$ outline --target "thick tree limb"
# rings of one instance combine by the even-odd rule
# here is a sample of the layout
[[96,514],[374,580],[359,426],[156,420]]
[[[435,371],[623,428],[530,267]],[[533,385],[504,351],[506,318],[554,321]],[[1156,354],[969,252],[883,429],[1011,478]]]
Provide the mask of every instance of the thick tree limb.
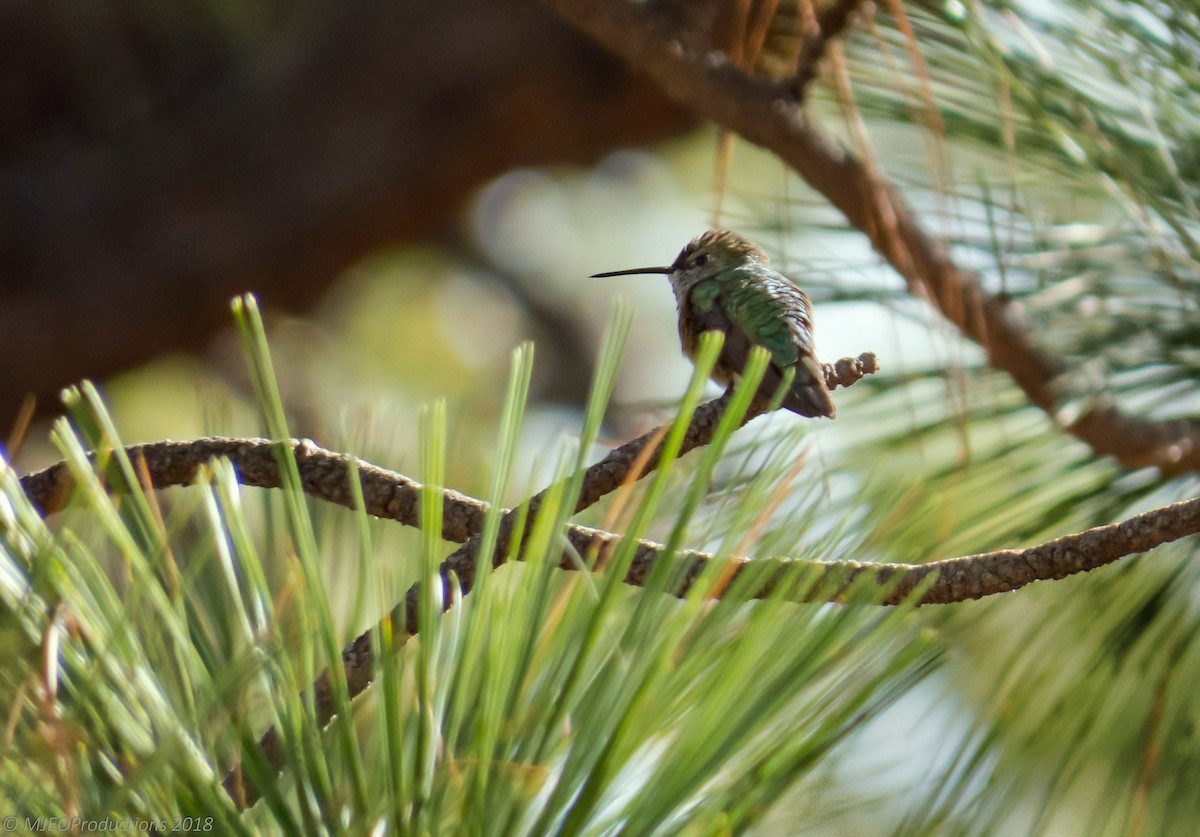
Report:
[[[1008,373],[1030,401],[1057,419],[1059,378],[1069,372],[1063,360],[1037,347],[1014,306],[982,289],[978,274],[960,268],[925,231],[899,193],[806,116],[785,85],[747,76],[720,53],[688,50],[657,5],[617,0],[547,0],[564,18],[656,81],[670,96],[724,128],[778,155],[870,239],[874,247],[904,279],[913,295],[928,299],[947,320],[985,349],[990,364]],[[1156,421],[1126,414],[1100,396],[1089,409],[1063,427],[1101,455],[1112,455],[1126,468],[1155,467],[1168,474],[1200,471],[1200,422],[1193,420]]]

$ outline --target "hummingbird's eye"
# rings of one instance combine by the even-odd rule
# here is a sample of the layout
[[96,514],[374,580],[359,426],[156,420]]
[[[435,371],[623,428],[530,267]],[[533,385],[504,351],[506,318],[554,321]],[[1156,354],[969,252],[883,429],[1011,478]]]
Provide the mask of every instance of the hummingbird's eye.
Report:
[[698,267],[705,265],[708,261],[708,256],[705,254],[699,254],[694,260],[694,265]]

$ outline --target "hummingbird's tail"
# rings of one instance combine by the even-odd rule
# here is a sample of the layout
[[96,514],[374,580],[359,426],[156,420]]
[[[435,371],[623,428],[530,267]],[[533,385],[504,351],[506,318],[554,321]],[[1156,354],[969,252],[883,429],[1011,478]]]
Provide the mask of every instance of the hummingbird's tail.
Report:
[[[823,374],[817,362],[810,358],[803,358],[797,369],[799,374],[782,402],[782,407],[804,417],[827,417],[833,419],[836,415],[836,409],[824,380]],[[804,375],[800,367],[808,371],[808,375]]]
[[794,385],[782,402],[782,407],[802,416],[809,417],[823,417],[834,418],[836,414],[836,408],[827,389],[823,383],[809,383],[811,384]]

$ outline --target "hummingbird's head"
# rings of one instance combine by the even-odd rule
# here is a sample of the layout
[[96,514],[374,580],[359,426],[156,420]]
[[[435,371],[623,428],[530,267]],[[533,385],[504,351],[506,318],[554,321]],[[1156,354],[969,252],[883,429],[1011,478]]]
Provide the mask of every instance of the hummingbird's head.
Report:
[[769,260],[760,249],[748,240],[732,232],[724,230],[709,230],[687,243],[670,267],[648,267],[595,274],[592,278],[627,275],[659,273],[668,275],[677,298],[682,300],[694,286],[721,273],[752,262],[765,263]]
[[766,263],[768,258],[757,246],[741,236],[726,230],[710,230],[693,239],[683,248],[672,265],[670,276],[673,286],[681,295],[697,284],[715,276],[751,262]]

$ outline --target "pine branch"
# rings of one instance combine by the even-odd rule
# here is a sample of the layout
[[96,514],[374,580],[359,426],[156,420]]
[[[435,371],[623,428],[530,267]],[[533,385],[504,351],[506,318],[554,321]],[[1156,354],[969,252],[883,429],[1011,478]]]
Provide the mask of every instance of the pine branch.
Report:
[[[898,604],[921,588],[920,604],[951,603],[1012,591],[1036,581],[1065,578],[1200,532],[1200,499],[1192,499],[1026,549],[1003,550],[912,565],[794,559],[721,558],[694,550],[667,557],[663,545],[639,540],[625,583],[642,587],[659,560],[677,561],[675,595],[684,597],[714,560],[730,567],[725,586],[743,572],[755,572],[759,581],[750,595],[758,599],[778,592],[795,602],[842,601],[852,586],[865,578],[888,591],[881,603]],[[275,444],[267,440],[205,438],[187,442],[164,442],[128,447],[129,457],[143,464],[154,488],[191,483],[203,464],[216,455],[230,458],[242,483],[268,488],[281,486]],[[444,489],[443,537],[464,542],[438,569],[443,580],[454,576],[464,594],[473,588],[478,560],[478,536],[488,507],[487,503]],[[626,481],[647,475],[657,464],[657,451],[645,457],[646,445],[662,441],[661,427],[621,446],[587,470],[575,512],[583,510]],[[349,456],[321,449],[308,440],[290,440],[306,494],[352,508]],[[367,513],[417,526],[420,485],[400,474],[357,461]],[[72,481],[64,462],[21,479],[28,496],[44,514],[61,507]],[[350,697],[368,688],[375,673],[371,631],[363,632],[341,654]],[[565,535],[571,548],[559,561],[563,570],[578,570],[573,554],[609,554],[622,540],[618,534],[570,524]],[[728,401],[724,396],[697,408],[679,455],[709,442]],[[830,387],[847,386],[876,369],[873,355],[824,366]],[[412,586],[403,601],[386,617],[402,641],[417,633],[418,584]],[[331,683],[326,671],[313,686],[318,720],[326,725],[335,715]],[[239,766],[226,776],[225,787],[242,808],[254,804],[258,790],[244,785]],[[505,511],[492,561],[497,566],[509,552],[517,511]],[[259,741],[266,761],[278,771],[285,755],[274,728]],[[522,513],[534,514],[546,491],[530,499]],[[743,417],[743,424],[762,413],[760,404]],[[639,461],[647,463],[635,477],[632,470]],[[520,544],[512,554],[521,559]]]
[[[281,443],[262,438],[206,437],[184,441],[169,440],[129,446],[124,451],[150,480],[150,487],[157,489],[194,484],[201,468],[215,458],[227,458],[233,465],[240,484],[263,488],[281,488],[283,484],[277,456],[280,444],[287,445],[296,461],[303,491],[311,497],[353,509],[355,505],[350,479],[352,465],[357,468],[366,512],[372,516],[414,526],[419,525],[418,505],[422,484],[403,475],[319,446],[307,439],[291,439]],[[59,512],[68,501],[75,482],[67,463],[63,461],[21,478],[21,484],[28,498],[43,516]],[[444,490],[442,537],[451,542],[462,542],[481,530],[488,504],[451,490]]]
[[[985,349],[989,362],[1010,375],[1032,403],[1057,419],[1058,383],[1070,371],[1062,359],[1037,347],[1015,308],[982,288],[978,274],[959,267],[919,224],[900,193],[811,120],[792,97],[792,85],[748,77],[721,53],[696,51],[679,38],[661,4],[636,3],[623,0],[547,0],[563,18],[655,80],[668,95],[748,141],[774,152],[845,216],[849,224],[866,235],[878,253],[904,278],[911,294],[929,300],[944,318]],[[1154,467],[1166,474],[1200,471],[1200,420],[1156,421],[1126,414],[1101,397],[1063,428],[1090,446],[1097,455],[1111,455],[1127,468]]]
[[[883,604],[898,604],[935,574],[936,578],[922,596],[920,604],[949,604],[1012,591],[1040,580],[1058,580],[1200,532],[1199,498],[1159,508],[1125,520],[1024,549],[997,551],[909,565],[847,561],[823,562],[791,558],[754,560],[756,569],[772,566],[753,597],[767,597],[795,571],[816,572],[820,583],[791,598],[795,601],[839,601],[851,583],[869,574],[880,587],[894,585]],[[418,527],[421,484],[403,475],[318,446],[309,440],[287,441],[296,459],[303,490],[313,498],[354,508],[350,479],[352,460],[358,473],[367,514]],[[229,458],[242,485],[278,489],[282,484],[276,456],[277,444],[266,439],[209,437],[188,441],[167,441],[129,446],[125,453],[141,466],[155,489],[191,484],[204,464],[216,457]],[[454,573],[464,593],[473,588],[477,561],[475,539],[481,531],[489,504],[450,489],[443,489],[443,539],[465,544],[441,564],[444,579]],[[617,448],[587,470],[575,514],[587,508],[631,478],[632,470],[650,442],[662,438],[660,427]],[[64,461],[20,479],[28,498],[44,516],[62,509],[74,481]],[[708,443],[727,402],[724,396],[698,407],[678,455]],[[869,353],[823,366],[829,388],[846,387],[877,370],[875,358]],[[565,536],[576,554],[611,552],[621,541],[622,535],[571,524]],[[689,550],[670,558],[687,567],[675,592],[684,596],[712,560],[731,561],[735,574],[751,561],[740,557],[718,559],[707,553]],[[641,539],[624,582],[641,587],[666,550],[661,544]],[[511,545],[512,523],[503,526],[491,560],[498,566]],[[401,604],[393,613],[409,633],[416,634],[415,611]],[[526,513],[535,513],[548,489],[528,500]],[[645,477],[657,466],[657,449],[637,477]],[[562,569],[579,569],[569,554],[563,554]],[[752,408],[743,419],[743,425],[761,413],[761,405]],[[517,512],[503,509],[504,521],[514,520]],[[416,601],[412,589],[406,598]]]
[[[353,509],[354,497],[350,482],[351,464],[357,467],[366,513],[412,526],[419,526],[418,504],[422,485],[401,474],[318,446],[308,439],[291,439],[286,442],[296,461],[303,491],[311,497]],[[240,484],[264,488],[281,488],[282,480],[276,454],[277,442],[261,438],[206,437],[184,441],[169,440],[128,446],[124,451],[150,478],[150,487],[157,489],[193,484],[202,466],[218,456],[231,460]],[[62,510],[75,483],[67,463],[63,461],[20,478],[23,491],[40,514],[46,516]],[[489,504],[448,489],[443,491],[443,539],[460,544],[480,532]],[[846,358],[821,366],[829,389],[846,388],[878,369],[874,354],[865,353],[856,358]],[[613,476],[626,474],[633,458],[621,453],[622,469],[596,474],[592,481],[585,481],[579,511],[614,489]],[[615,450],[609,458],[643,443],[653,434],[648,434]]]

